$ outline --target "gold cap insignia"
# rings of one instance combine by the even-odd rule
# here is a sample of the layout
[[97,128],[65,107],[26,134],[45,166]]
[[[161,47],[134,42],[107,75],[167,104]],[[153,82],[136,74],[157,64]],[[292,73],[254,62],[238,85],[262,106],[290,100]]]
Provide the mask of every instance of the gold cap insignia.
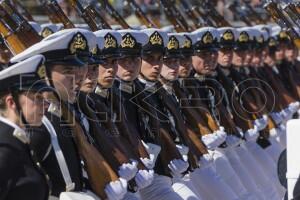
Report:
[[248,42],[249,41],[249,37],[248,33],[244,31],[245,32],[242,32],[239,36],[239,40],[237,41],[242,42]]
[[108,49],[109,48],[117,48],[117,41],[115,37],[109,33],[103,38],[105,39],[105,43],[104,48]]
[[279,38],[283,39],[287,39],[288,37],[287,33],[285,32],[287,31],[281,31],[279,34]]
[[263,43],[264,41],[263,36],[258,36],[257,41],[259,43]]
[[136,46],[136,41],[131,34],[127,33],[123,38],[121,43],[121,47],[124,48],[134,48],[135,44]]
[[38,68],[37,73],[40,78],[41,79],[45,79],[46,77],[46,69],[45,65],[42,65]]
[[276,42],[274,38],[270,38],[269,43],[268,43],[270,47],[276,46]]
[[149,41],[149,43],[152,45],[163,45],[163,39],[160,34],[156,31],[150,36]]
[[78,50],[84,51],[87,50],[88,52],[88,47],[86,38],[81,33],[77,33],[73,38],[69,46],[69,51],[70,49],[71,54],[75,54]]
[[46,27],[42,30],[41,35],[44,39],[45,38],[54,33],[50,28]]
[[98,49],[99,51],[98,45],[91,50],[92,55],[97,55],[98,53]]
[[169,50],[173,50],[171,49],[177,50],[179,47],[179,43],[178,39],[174,36],[171,36],[168,43],[167,48]]
[[212,36],[211,32],[207,32],[203,35],[202,40],[202,42],[205,44],[209,44],[213,43],[213,34]]
[[186,36],[185,37],[185,42],[184,40],[183,48],[191,48],[192,46],[192,42],[190,38]]
[[231,30],[227,30],[227,32],[226,30],[222,37],[225,41],[230,41],[234,40],[234,36],[232,31]]

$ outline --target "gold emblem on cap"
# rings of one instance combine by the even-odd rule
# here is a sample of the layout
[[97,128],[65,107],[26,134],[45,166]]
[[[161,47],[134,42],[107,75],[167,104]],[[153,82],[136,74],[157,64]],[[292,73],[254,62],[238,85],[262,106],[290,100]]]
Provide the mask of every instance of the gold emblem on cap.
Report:
[[224,31],[226,32],[224,33],[222,38],[227,41],[229,41],[234,40],[234,36],[231,30],[226,30],[228,31]]
[[69,49],[71,53],[71,54],[75,54],[78,50],[82,50],[83,51],[87,49],[87,41],[85,37],[80,33],[77,33],[73,38],[69,46],[70,46]]
[[167,48],[169,50],[173,49],[177,50],[179,47],[179,42],[175,36],[171,36],[168,43]]
[[281,31],[279,34],[279,38],[284,39],[288,38],[288,36],[286,32],[287,31]]
[[263,36],[258,36],[257,41],[259,43],[263,43],[263,40],[264,42]]
[[134,47],[136,43],[136,42],[132,35],[131,34],[127,34],[123,37],[121,45],[122,48],[134,48]]
[[242,32],[239,36],[239,42],[248,42],[249,41],[249,37],[248,33],[244,32]]
[[45,38],[54,33],[50,28],[46,27],[45,27],[41,33],[41,35],[44,39]]
[[92,49],[91,52],[93,55],[97,55],[98,51],[98,45]]
[[112,35],[108,33],[105,37],[105,43],[104,48],[117,48],[117,40]]
[[38,69],[37,73],[40,78],[41,79],[45,79],[46,77],[46,69],[45,65],[41,65]]
[[203,35],[202,40],[202,42],[205,44],[209,44],[213,43],[213,34],[212,36],[211,32],[207,32]]
[[270,47],[275,46],[276,46],[276,42],[274,38],[270,38],[269,42],[269,46],[272,46]]
[[156,31],[150,36],[149,41],[149,43],[152,45],[162,45],[163,43],[163,39],[160,34]]
[[192,42],[190,38],[186,36],[184,37],[186,38],[183,45],[183,48],[191,48],[192,46]]

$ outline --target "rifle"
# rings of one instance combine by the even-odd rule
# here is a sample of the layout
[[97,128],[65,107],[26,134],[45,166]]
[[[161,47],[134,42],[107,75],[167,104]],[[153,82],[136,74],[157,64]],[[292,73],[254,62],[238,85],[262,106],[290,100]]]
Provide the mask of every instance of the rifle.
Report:
[[34,21],[33,17],[32,16],[24,6],[17,0],[11,0],[11,5],[12,5],[16,8],[20,8],[17,10],[19,10],[21,15],[25,17],[28,21]]
[[238,16],[238,18],[242,20],[247,26],[252,26],[252,25],[251,21],[249,21],[245,14],[245,13],[238,9],[239,4],[238,3],[237,1],[232,2],[234,3],[229,4],[226,6],[234,15]]
[[261,17],[260,14],[257,13],[249,3],[250,2],[244,2],[244,7],[241,8],[244,10],[248,9],[246,10],[248,10],[247,14],[248,12],[250,19],[252,19],[253,22],[254,20],[256,24],[267,24],[268,22]]
[[75,28],[75,26],[69,19],[65,14],[59,5],[56,0],[39,0],[39,1],[43,7],[51,22],[55,24],[57,23],[61,23],[63,24],[65,29],[74,28]]
[[76,9],[79,14],[89,26],[92,31],[95,31],[103,29],[111,29],[110,25],[109,25],[101,15],[92,5],[85,1],[82,4],[82,0],[69,0],[70,4]]
[[205,11],[213,20],[215,22],[216,26],[220,27],[227,26],[231,26],[231,24],[226,20],[225,20],[223,16],[218,13],[218,12],[209,0],[204,0],[206,1],[202,1],[199,6],[201,6]]
[[195,7],[193,7],[191,8],[186,0],[180,0],[180,2],[184,9],[184,11],[188,17],[192,20],[196,28],[200,28],[204,26],[203,22],[199,15],[197,13]]
[[142,10],[139,5],[134,1],[136,0],[125,0],[125,2],[126,2],[130,5],[131,9],[132,9],[139,20],[140,22],[149,28],[153,28],[160,27],[156,24],[146,16],[146,15]]
[[[0,28],[1,34],[5,42],[8,47],[12,52],[15,55],[19,53],[24,50],[24,49],[41,40],[41,37],[36,32],[33,28],[15,9],[9,2],[4,0],[0,2],[0,19],[1,23]],[[28,34],[32,36],[29,38],[24,35]]]
[[174,16],[171,9],[169,7],[167,2],[165,1],[161,1],[162,6],[163,4],[164,12],[168,20],[174,27],[177,32],[186,32],[187,30],[186,28],[179,19]]
[[[102,198],[106,198],[105,194],[104,189],[107,184],[112,181],[116,181],[118,177],[111,168],[103,157],[95,147],[88,142],[86,137],[80,125],[75,119],[74,115],[70,111],[68,107],[64,103],[60,104],[62,111],[62,118],[66,120],[68,123],[73,125],[74,140],[77,146],[79,153],[85,164],[91,186],[93,190],[98,196]],[[27,26],[28,22],[24,18],[20,18],[20,14],[13,10],[12,11],[11,5],[4,1],[0,2],[0,11],[1,15],[0,24],[0,33],[5,36],[4,38],[13,54],[18,53],[23,51],[32,45],[41,40],[41,38],[35,31],[31,26]],[[49,93],[49,98],[54,102],[62,102],[59,97],[57,93]],[[8,17],[6,11],[14,13],[11,14],[12,18]],[[12,20],[16,19],[21,23],[17,23]],[[12,22],[16,23],[11,25]],[[3,14],[6,17],[2,17]],[[8,30],[11,32],[6,32]]]
[[289,21],[278,7],[276,3],[272,1],[270,1],[264,5],[264,7],[274,20],[282,29],[286,29],[286,30],[290,37],[293,41],[297,48],[300,49],[300,38],[297,32],[294,28],[292,23]]
[[287,13],[291,20],[299,27],[300,27],[300,14],[298,14],[297,10],[294,4],[290,3],[289,3],[287,4],[286,4],[282,6],[283,10]]
[[122,27],[124,29],[130,29],[130,27],[126,21],[124,19],[114,8],[110,3],[110,2],[107,1],[109,0],[98,0],[105,9],[114,20],[118,22]]
[[160,0],[161,3],[165,9],[169,9],[171,12],[173,17],[177,19],[178,19],[178,21],[182,24],[184,28],[187,32],[190,32],[194,29],[190,27],[188,23],[184,18],[180,11],[177,9],[176,5],[176,1],[172,0],[169,1],[165,0]]

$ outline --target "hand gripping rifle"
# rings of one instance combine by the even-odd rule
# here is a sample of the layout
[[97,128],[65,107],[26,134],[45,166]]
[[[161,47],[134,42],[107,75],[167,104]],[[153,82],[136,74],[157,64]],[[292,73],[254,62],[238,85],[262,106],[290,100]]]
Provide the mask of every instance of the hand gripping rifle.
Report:
[[39,1],[49,18],[51,22],[55,24],[58,23],[62,23],[65,29],[74,28],[75,28],[75,26],[69,19],[65,14],[59,5],[56,0],[39,0]]
[[[88,141],[81,127],[78,122],[76,122],[74,115],[68,108],[64,103],[60,104],[62,112],[62,118],[72,125],[74,136],[74,140],[77,146],[79,153],[81,157],[85,163],[86,169],[92,189],[98,196],[102,198],[106,198],[104,190],[105,186],[109,183],[118,179],[116,174],[96,148],[91,144]],[[6,43],[14,55],[23,51],[27,48],[41,40],[41,38],[35,31],[28,23],[19,13],[12,9],[11,5],[5,1],[0,1],[0,32],[4,37]],[[59,97],[57,93],[53,93],[49,95],[53,102],[62,102]]]
[[78,13],[84,20],[88,25],[93,32],[98,30],[105,29],[111,29],[110,25],[109,25],[101,15],[92,5],[85,1],[84,2],[81,0],[68,0],[69,3],[76,9]]
[[278,7],[278,6],[275,2],[271,1],[264,5],[264,7],[271,16],[273,19],[281,28],[286,30],[290,37],[293,41],[299,50],[300,48],[300,39],[299,35],[295,29],[294,29],[293,25],[289,20]]

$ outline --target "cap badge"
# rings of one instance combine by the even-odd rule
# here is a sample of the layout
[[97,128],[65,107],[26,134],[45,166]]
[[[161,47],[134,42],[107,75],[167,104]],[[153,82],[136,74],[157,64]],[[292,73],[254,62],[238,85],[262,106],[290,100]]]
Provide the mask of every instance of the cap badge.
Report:
[[122,40],[121,47],[124,48],[134,48],[134,47],[136,43],[136,42],[132,35],[127,33],[123,38]]
[[69,51],[70,49],[71,54],[75,54],[78,50],[84,51],[87,50],[87,41],[85,37],[81,33],[77,33],[73,38],[69,46]]
[[151,45],[161,45],[163,44],[163,40],[160,34],[156,31],[150,36],[149,41]]
[[279,35],[279,38],[284,39],[288,38],[288,36],[286,32],[285,31],[281,31]]
[[231,30],[227,30],[223,35],[223,39],[226,41],[229,41],[234,40],[234,36]]
[[41,35],[44,39],[45,38],[54,33],[50,28],[46,27],[42,30]]
[[185,35],[186,38],[183,45],[183,48],[191,48],[192,46],[192,42],[190,38],[186,36]]
[[117,42],[116,38],[109,33],[104,37],[105,39],[105,43],[104,48],[108,49],[109,48],[117,48]]
[[244,32],[242,32],[239,37],[239,42],[248,42],[249,41],[249,37],[248,33]]
[[202,42],[205,44],[209,44],[213,43],[213,34],[212,36],[211,32],[207,32],[203,35],[202,40]]
[[171,36],[168,43],[167,48],[169,50],[173,49],[177,50],[179,47],[179,42],[175,36]]
[[38,76],[42,79],[45,79],[46,77],[46,68],[44,64],[40,66],[37,71]]

